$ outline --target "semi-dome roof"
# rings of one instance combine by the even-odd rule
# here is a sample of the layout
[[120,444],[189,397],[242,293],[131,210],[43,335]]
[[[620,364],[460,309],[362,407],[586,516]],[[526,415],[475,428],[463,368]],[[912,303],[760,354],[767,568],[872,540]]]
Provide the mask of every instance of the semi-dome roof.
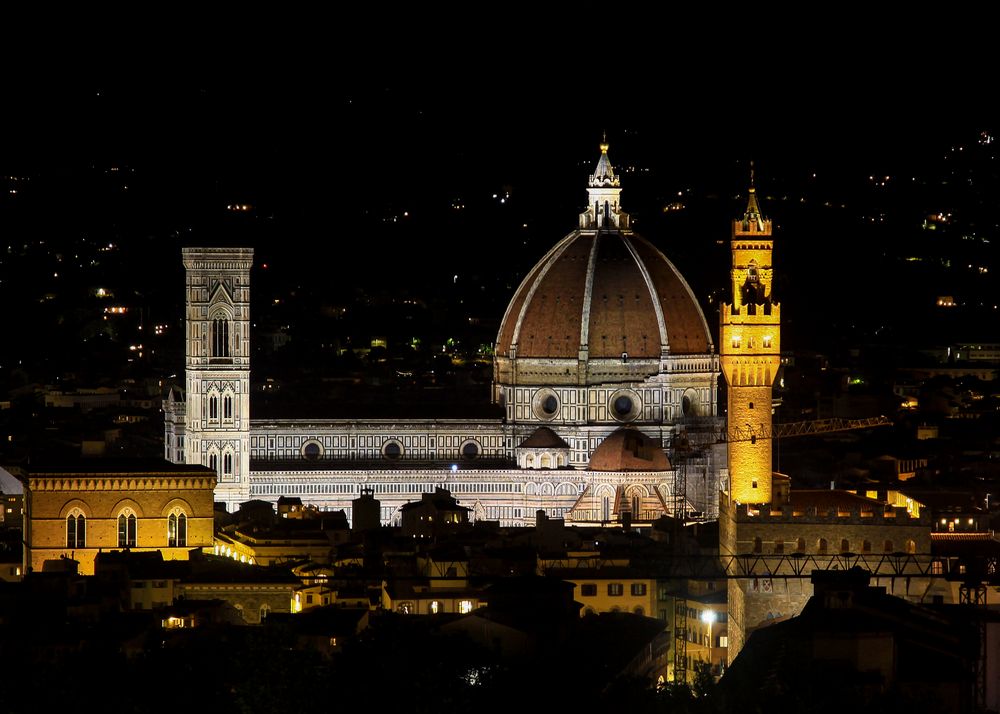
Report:
[[602,441],[592,454],[587,470],[602,472],[652,471],[670,471],[671,466],[663,449],[656,441],[633,427],[623,427],[614,432]]
[[629,230],[628,215],[620,209],[620,178],[612,171],[605,142],[595,173],[589,178],[589,207],[580,217],[580,228],[566,236],[530,271],[512,298],[498,333],[496,353],[500,358],[585,359],[618,358],[659,359],[667,355],[709,354],[714,348],[706,319],[690,287],[673,264],[648,241]]

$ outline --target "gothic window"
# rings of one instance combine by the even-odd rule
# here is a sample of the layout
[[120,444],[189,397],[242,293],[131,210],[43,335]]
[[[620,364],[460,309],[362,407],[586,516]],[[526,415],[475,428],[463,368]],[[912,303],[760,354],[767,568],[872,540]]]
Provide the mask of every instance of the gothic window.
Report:
[[75,511],[66,518],[67,538],[67,548],[73,549],[86,547],[86,519],[84,515],[78,511]]
[[209,420],[217,420],[219,412],[218,400],[218,396],[213,393],[209,398]]
[[135,547],[137,538],[137,519],[135,514],[131,510],[127,509],[118,516],[118,547]]
[[186,541],[187,531],[187,519],[186,515],[177,509],[168,516],[168,547],[183,547],[187,545]]
[[218,473],[218,455],[214,452],[209,454],[209,462],[208,464],[209,468]]
[[220,316],[213,319],[211,329],[212,349],[211,353],[212,357],[230,357],[230,346],[229,321],[225,318]]
[[223,399],[223,418],[226,420],[232,420],[233,416],[233,398],[231,394],[226,394]]
[[232,475],[233,471],[233,456],[231,452],[226,452],[223,456],[223,471],[224,475]]

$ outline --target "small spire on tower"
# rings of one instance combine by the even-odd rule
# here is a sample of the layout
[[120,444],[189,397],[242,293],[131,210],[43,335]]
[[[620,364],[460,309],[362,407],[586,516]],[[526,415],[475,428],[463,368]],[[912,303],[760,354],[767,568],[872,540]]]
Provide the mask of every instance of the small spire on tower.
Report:
[[749,230],[751,222],[756,223],[758,231],[764,231],[764,218],[758,203],[755,186],[755,174],[753,160],[750,163],[750,186],[748,190],[748,204],[743,219],[743,226],[744,230]]

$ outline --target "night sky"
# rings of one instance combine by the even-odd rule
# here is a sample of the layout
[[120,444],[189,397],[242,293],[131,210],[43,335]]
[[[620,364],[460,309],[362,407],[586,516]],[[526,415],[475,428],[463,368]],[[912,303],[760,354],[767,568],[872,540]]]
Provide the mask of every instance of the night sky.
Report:
[[[968,283],[960,274],[896,275],[927,213],[962,207],[963,231],[1000,237],[996,224],[988,225],[998,173],[991,155],[961,169],[973,177],[959,188],[947,161],[958,145],[971,146],[996,123],[986,107],[992,86],[973,40],[891,45],[876,27],[775,41],[748,54],[726,28],[701,45],[679,24],[663,30],[658,42],[633,39],[619,29],[569,28],[560,34],[507,15],[487,38],[473,32],[428,35],[345,15],[336,27],[307,29],[292,50],[285,49],[297,36],[282,22],[272,36],[239,25],[217,37],[209,27],[168,40],[131,36],[77,37],[62,60],[29,67],[49,46],[18,58],[4,93],[2,175],[20,179],[0,201],[0,233],[8,245],[45,243],[61,250],[80,240],[114,242],[124,253],[114,280],[135,293],[157,319],[180,319],[180,245],[252,244],[273,278],[257,273],[255,299],[268,304],[294,290],[319,302],[365,293],[436,295],[496,322],[523,273],[560,237],[575,227],[602,134],[607,132],[612,162],[623,174],[623,202],[639,231],[654,241],[688,276],[708,316],[727,280],[729,221],[741,210],[752,159],[765,210],[777,223],[778,288],[787,298],[790,337],[800,325],[803,343],[836,333],[867,340],[890,328],[909,332],[899,281],[919,282],[919,303]],[[39,285],[26,269],[8,264],[0,288],[9,304],[31,304]],[[874,193],[869,178],[892,175],[890,189]],[[991,281],[971,291],[978,304],[995,289]],[[662,207],[679,199],[685,210],[668,216]],[[251,206],[245,213],[226,209],[236,203]],[[994,247],[974,259],[993,261]],[[818,266],[813,257],[834,242]]]

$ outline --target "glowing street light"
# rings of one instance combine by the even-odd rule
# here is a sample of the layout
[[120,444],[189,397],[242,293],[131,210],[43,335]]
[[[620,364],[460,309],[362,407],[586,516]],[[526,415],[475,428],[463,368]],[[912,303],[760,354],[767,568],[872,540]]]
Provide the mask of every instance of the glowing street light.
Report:
[[707,624],[709,629],[708,633],[709,645],[709,661],[710,671],[714,664],[713,657],[714,643],[712,633],[712,627],[719,617],[714,610],[706,609],[701,611],[700,620]]

